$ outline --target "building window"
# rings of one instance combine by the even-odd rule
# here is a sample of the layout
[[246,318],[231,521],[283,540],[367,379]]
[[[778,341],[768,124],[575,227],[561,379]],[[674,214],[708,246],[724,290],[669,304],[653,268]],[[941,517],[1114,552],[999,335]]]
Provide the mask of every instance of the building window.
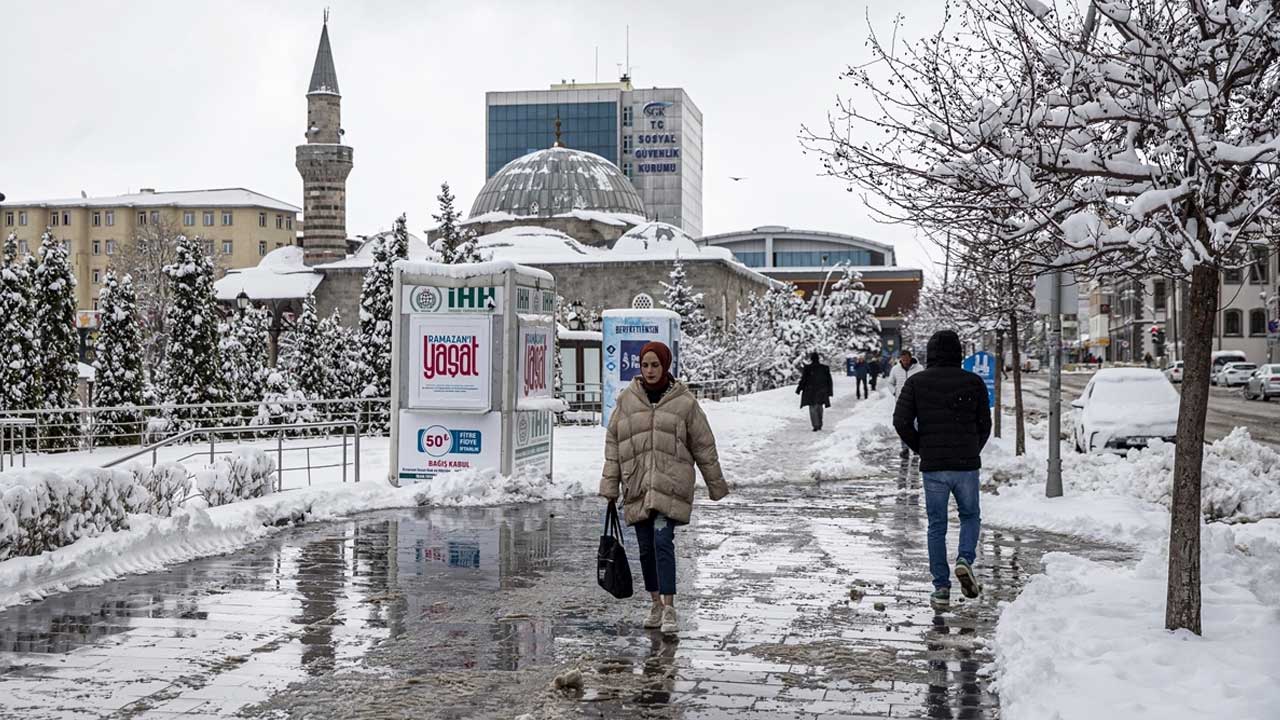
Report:
[[96,312],[97,311],[99,310],[99,300],[97,299],[93,299],[92,302],[92,310]]
[[633,127],[633,107],[629,105],[623,107],[622,112],[622,125],[625,127]]
[[233,250],[233,241],[229,240],[223,240],[222,243],[222,253],[226,255],[232,254]]
[[623,135],[623,144],[622,148],[623,154],[631,154],[632,148],[633,136],[629,135]]
[[114,226],[114,211],[108,210],[105,214],[106,226]]
[[1267,335],[1266,311],[1260,308],[1256,308],[1249,311],[1249,335],[1255,337]]
[[189,227],[194,226],[195,222],[194,213],[193,211],[183,211],[183,225]]
[[214,226],[214,213],[211,211],[205,211],[202,218],[204,226]]
[[56,227],[59,223],[59,214],[55,211],[50,214],[50,221],[49,223],[51,227]]
[[632,177],[633,169],[631,162],[624,162],[622,168],[623,174],[628,178]]
[[62,224],[65,226],[69,226],[71,223],[71,217],[69,211],[64,211],[62,214]]
[[6,212],[5,217],[5,225],[11,228],[14,224],[14,220],[15,216],[13,212]]
[[228,226],[232,225],[233,213],[230,211],[222,211],[222,226]]
[[278,230],[284,228],[284,216],[277,214],[275,218],[276,223],[276,227]]
[[100,283],[100,269],[92,269],[92,283],[96,285]]
[[264,241],[258,241],[258,252],[260,256],[265,256],[267,253],[267,243]]
[[101,241],[95,238],[92,242],[92,254],[96,256],[101,254]]
[[1153,283],[1153,309],[1156,311],[1165,311],[1167,308],[1167,292],[1166,283],[1162,280],[1158,280]]
[[144,211],[140,211],[138,214],[138,225],[147,225],[147,213]]
[[24,240],[20,240],[19,245],[20,250],[24,255],[30,253],[29,248],[28,241]]
[[766,253],[762,251],[758,252],[734,251],[734,256],[741,262],[748,267],[765,267]]
[[264,212],[260,212],[258,220],[259,220],[259,226],[263,228],[267,227],[267,214]]
[[159,211],[150,211],[150,220],[151,224],[156,225],[160,225],[160,215]]
[[633,298],[631,305],[632,309],[652,309],[655,307],[653,297],[645,293],[640,293]]
[[28,223],[28,217],[27,212],[23,211],[19,211],[18,216],[19,223],[18,221],[19,226],[26,226]]
[[1241,284],[1242,280],[1242,271],[1238,268],[1231,269],[1223,270],[1223,280],[1224,284]]
[[101,212],[97,211],[92,212],[91,222],[92,226],[97,227],[101,225]]
[[281,242],[277,242],[276,241],[275,246],[277,249],[283,247],[284,244]]
[[285,218],[286,229],[291,230],[293,229],[293,218],[290,216]]
[[1224,312],[1223,332],[1224,336],[1238,337],[1242,335],[1242,312],[1238,309],[1229,309]]
[[1251,250],[1251,263],[1249,267],[1249,280],[1250,284],[1261,285],[1267,284],[1269,280],[1269,273],[1270,253],[1267,247],[1253,247]]
[[115,241],[112,239],[108,239],[106,242],[106,255],[111,256],[115,254]]

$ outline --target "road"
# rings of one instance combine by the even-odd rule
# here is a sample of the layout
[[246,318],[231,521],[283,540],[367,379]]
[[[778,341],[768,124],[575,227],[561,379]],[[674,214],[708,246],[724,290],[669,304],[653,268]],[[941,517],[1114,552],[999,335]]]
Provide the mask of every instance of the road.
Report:
[[[1239,387],[1231,388],[1212,387],[1206,422],[1206,440],[1212,441],[1223,437],[1239,426],[1246,426],[1254,439],[1275,449],[1280,449],[1280,401],[1265,402],[1244,400]],[[1035,411],[1046,407],[1048,395],[1048,373],[1041,372],[1024,376],[1024,390],[1031,396],[1027,406]],[[1066,405],[1079,396],[1093,374],[1087,373],[1065,373],[1062,377],[1062,401]]]

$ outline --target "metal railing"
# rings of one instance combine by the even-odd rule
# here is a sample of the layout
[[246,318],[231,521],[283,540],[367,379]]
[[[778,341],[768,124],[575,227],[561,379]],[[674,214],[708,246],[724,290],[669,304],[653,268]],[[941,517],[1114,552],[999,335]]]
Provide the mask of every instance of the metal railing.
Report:
[[[210,464],[220,455],[231,454],[232,448],[217,450],[217,437],[225,435],[236,435],[238,444],[242,443],[244,435],[259,436],[263,430],[274,433],[276,442],[276,492],[284,490],[283,475],[289,471],[306,471],[307,485],[311,485],[311,474],[313,470],[341,467],[343,483],[347,481],[347,465],[352,465],[353,482],[360,482],[360,423],[356,420],[336,420],[322,422],[285,424],[248,429],[243,426],[232,426],[195,428],[183,431],[103,464],[102,468],[110,468],[149,454],[153,468],[159,461],[159,450],[202,436],[208,437],[208,449],[192,452],[178,458],[166,458],[166,461],[180,463],[190,458],[207,456]],[[297,445],[285,446],[286,436],[293,431],[327,430],[340,427],[341,443]],[[333,448],[342,447],[341,462],[325,464],[311,464],[311,450]],[[292,467],[285,466],[283,459],[284,452],[304,451],[306,459],[305,464]],[[348,460],[347,429],[351,430],[353,459]]]
[[[73,407],[33,410],[0,410],[0,417],[33,420],[25,427],[10,429],[7,435],[10,449],[32,452],[94,451],[102,447],[146,444],[167,438],[196,426],[232,427],[261,433],[262,437],[274,437],[276,428],[283,424],[321,428],[317,423],[333,420],[356,420],[365,432],[390,427],[389,398],[339,398],[310,400],[277,400],[250,402]],[[295,434],[326,432],[321,430],[294,430]]]
[[[561,387],[560,397],[568,403],[569,410],[561,416],[561,421],[570,423],[599,421],[598,419],[584,418],[586,414],[601,413],[603,402],[603,385],[599,383],[564,383]],[[702,381],[692,380],[685,382],[698,400],[720,401],[729,399],[738,400],[742,391],[741,384],[736,378],[720,378]]]

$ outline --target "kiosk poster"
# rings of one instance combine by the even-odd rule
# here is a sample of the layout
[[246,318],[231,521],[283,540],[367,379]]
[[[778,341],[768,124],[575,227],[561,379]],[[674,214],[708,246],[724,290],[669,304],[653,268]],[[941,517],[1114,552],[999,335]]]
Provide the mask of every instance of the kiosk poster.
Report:
[[520,341],[520,354],[519,358],[520,372],[519,398],[523,400],[527,399],[552,397],[551,379],[554,374],[554,344],[552,327],[546,325],[526,324],[522,322],[519,329]]
[[551,411],[522,411],[516,413],[514,418],[513,473],[518,475],[527,472],[549,475],[551,468],[552,415]]
[[411,314],[409,323],[410,377],[408,406],[412,408],[439,408],[469,410],[488,410],[491,405],[491,317],[480,315],[423,314]]
[[608,310],[603,315],[603,403],[602,423],[607,426],[618,396],[640,371],[640,351],[647,342],[657,340],[667,344],[673,351],[672,373],[678,377],[680,328],[678,315],[669,310]]
[[485,469],[498,469],[500,465],[501,443],[501,413],[470,414],[437,412],[420,412],[403,410],[399,415],[400,427],[398,457],[398,476],[402,484],[428,480],[440,474],[462,470]]

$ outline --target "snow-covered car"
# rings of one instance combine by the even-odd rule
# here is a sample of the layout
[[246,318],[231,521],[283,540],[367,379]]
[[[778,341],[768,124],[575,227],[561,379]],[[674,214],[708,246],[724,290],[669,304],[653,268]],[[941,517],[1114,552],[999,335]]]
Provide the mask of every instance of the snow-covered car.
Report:
[[1111,452],[1125,454],[1131,449],[1145,447],[1156,438],[1171,443],[1175,441],[1180,397],[1161,370],[1141,368],[1111,368],[1098,371],[1089,381],[1080,397],[1071,404],[1076,410],[1073,426],[1073,438],[1076,451],[1090,453]]
[[1280,397],[1280,364],[1267,364],[1259,367],[1249,378],[1242,390],[1245,400],[1258,399],[1266,401],[1273,397]]
[[1215,384],[1220,386],[1231,387],[1246,384],[1249,378],[1258,368],[1256,364],[1244,362],[1232,362],[1226,364],[1218,371]]
[[1248,362],[1247,357],[1244,352],[1236,350],[1226,350],[1222,351],[1214,351],[1211,356],[1210,380],[1212,385],[1218,385],[1218,375],[1222,368],[1227,364],[1237,362]]
[[1171,383],[1181,383],[1183,379],[1183,361],[1177,361],[1173,363],[1164,371],[1165,375]]

